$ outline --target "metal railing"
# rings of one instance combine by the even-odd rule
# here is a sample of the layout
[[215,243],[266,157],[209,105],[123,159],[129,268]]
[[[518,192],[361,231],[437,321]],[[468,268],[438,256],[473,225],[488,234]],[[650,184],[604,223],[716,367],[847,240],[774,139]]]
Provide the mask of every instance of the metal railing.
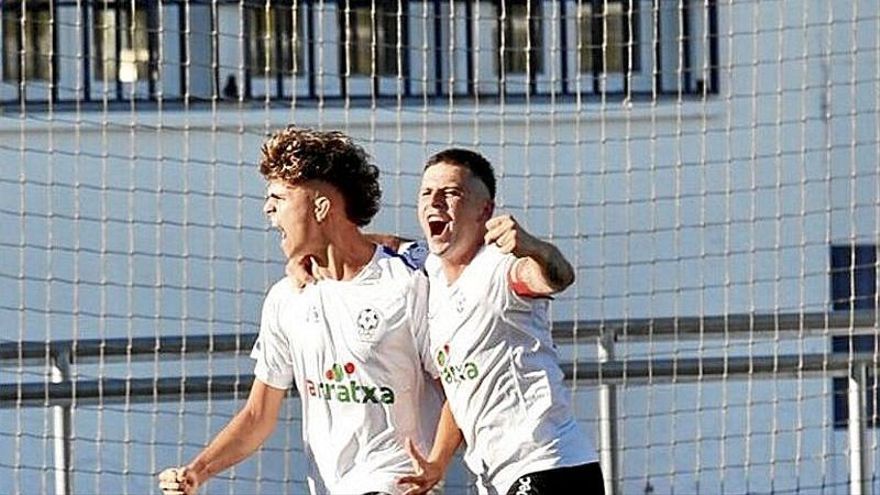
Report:
[[[874,353],[823,353],[746,356],[696,357],[669,359],[615,359],[615,343],[623,339],[638,341],[650,336],[654,339],[737,338],[767,335],[799,337],[849,336],[876,333],[880,314],[872,310],[847,312],[774,314],[742,314],[721,316],[591,321],[561,321],[554,324],[554,340],[559,344],[598,343],[598,360],[560,363],[566,379],[599,384],[599,450],[608,493],[618,493],[616,385],[620,383],[657,383],[760,376],[848,376],[848,449],[850,494],[857,495],[870,494],[872,477],[865,437],[867,418],[865,395],[869,383],[868,370],[878,364]],[[253,380],[250,376],[229,375],[71,380],[70,367],[77,364],[120,362],[176,357],[198,359],[213,354],[239,354],[251,350],[257,334],[218,334],[180,337],[9,342],[0,344],[0,363],[12,363],[21,366],[48,366],[50,379],[42,382],[0,384],[0,408],[53,407],[53,440],[55,452],[55,494],[68,495],[71,487],[70,430],[71,406],[92,404],[176,401],[184,397],[191,400],[230,398],[247,394]]]

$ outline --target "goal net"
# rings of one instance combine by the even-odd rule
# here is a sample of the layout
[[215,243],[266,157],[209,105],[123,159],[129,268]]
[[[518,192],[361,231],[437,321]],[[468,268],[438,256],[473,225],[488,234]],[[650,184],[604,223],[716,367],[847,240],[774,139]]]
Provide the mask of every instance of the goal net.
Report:
[[[499,176],[498,211],[513,214],[530,232],[554,242],[576,267],[577,282],[552,302],[553,331],[578,420],[600,452],[608,488],[618,493],[862,493],[880,490],[873,468],[877,465],[878,247],[880,236],[880,18],[875,0],[836,2],[812,0],[415,0],[13,0],[0,3],[0,295],[0,480],[10,493],[157,493],[156,472],[189,461],[243,405],[254,368],[249,356],[266,290],[283,274],[283,259],[262,212],[264,184],[255,165],[266,134],[289,124],[347,132],[369,151],[382,171],[382,209],[368,230],[417,238],[416,194],[425,157],[448,146],[471,147],[490,158]],[[204,493],[300,493],[306,490],[299,400],[287,399],[280,426],[258,454],[208,483]],[[476,493],[468,471],[457,461],[446,478],[446,494]]]

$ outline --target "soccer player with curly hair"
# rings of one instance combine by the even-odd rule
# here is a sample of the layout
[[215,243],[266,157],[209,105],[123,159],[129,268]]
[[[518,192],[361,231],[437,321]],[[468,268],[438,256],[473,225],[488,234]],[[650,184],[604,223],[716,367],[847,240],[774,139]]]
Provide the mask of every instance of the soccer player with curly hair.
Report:
[[442,400],[440,391],[426,371],[429,362],[426,322],[427,278],[390,249],[376,245],[360,231],[378,211],[380,198],[379,171],[362,148],[344,134],[289,127],[271,136],[263,146],[259,170],[268,183],[264,212],[281,235],[281,249],[290,264],[301,267],[318,281],[301,287],[286,278],[273,285],[264,302],[260,332],[251,354],[255,361],[255,379],[246,405],[213,440],[186,466],[167,469],[160,474],[160,485],[165,492],[193,494],[208,478],[248,457],[271,435],[287,389],[296,385],[302,404],[302,433],[308,469],[307,481],[312,494],[400,494],[405,490],[396,481],[412,469],[408,451],[431,448]]

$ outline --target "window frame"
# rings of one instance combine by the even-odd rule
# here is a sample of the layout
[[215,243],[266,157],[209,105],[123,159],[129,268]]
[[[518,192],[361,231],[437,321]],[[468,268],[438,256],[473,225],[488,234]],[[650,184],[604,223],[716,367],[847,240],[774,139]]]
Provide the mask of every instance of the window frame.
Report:
[[[528,78],[544,72],[545,66],[543,26],[544,22],[544,15],[543,2],[539,0],[508,0],[498,3],[504,9],[499,13],[498,18],[496,49],[498,58],[496,65],[496,71],[503,77],[519,77]],[[513,43],[519,21],[526,25],[526,33],[525,44]],[[524,14],[524,19],[520,21],[520,14]],[[523,66],[519,67],[520,60]],[[523,11],[519,13],[521,7]]]
[[[562,67],[558,49],[552,45],[554,27],[552,21],[553,4],[561,0],[481,0],[465,4],[469,27],[467,56],[469,95],[537,95],[561,92]],[[537,20],[527,20],[529,35],[540,41],[540,46],[529,48],[540,55],[540,64],[534,71],[510,72],[506,71],[507,56],[502,49],[502,41],[507,45],[505,31],[511,13],[506,11],[512,2],[526,4],[528,11],[533,17],[538,10]],[[528,55],[529,64],[533,63],[532,55]],[[506,15],[502,19],[502,4]],[[530,10],[528,4],[533,4]]]
[[[829,268],[830,304],[832,311],[878,311],[878,278],[880,278],[880,245],[864,244],[835,244],[831,246]],[[878,335],[831,336],[831,353],[845,354],[854,353],[877,353],[880,348]],[[846,429],[848,424],[848,377],[834,377],[832,381],[832,404],[834,429]],[[875,408],[880,402],[880,393],[876,376],[869,368],[868,381],[865,385],[865,396],[867,426],[874,428],[880,419]]]
[[[283,98],[296,92],[305,91],[309,86],[309,68],[311,63],[309,10],[305,0],[250,0],[243,3],[240,13],[244,17],[241,21],[245,33],[242,40],[243,71],[244,95],[248,98]],[[290,42],[286,46],[281,36],[270,37],[272,44],[271,49],[275,67],[268,71],[256,71],[253,59],[252,48],[260,44],[254,41],[251,25],[254,20],[251,14],[257,10],[266,15],[267,9],[274,14],[266,17],[272,19],[276,33],[286,18],[290,20]],[[282,65],[286,56],[290,61],[290,70]]]
[[[163,78],[162,63],[159,59],[160,47],[165,41],[160,33],[159,9],[168,9],[178,5],[174,2],[166,2],[160,7],[158,3],[144,0],[135,0],[135,16],[131,16],[131,2],[127,0],[102,0],[88,6],[88,21],[84,24],[89,30],[83,41],[88,44],[88,50],[84,53],[87,63],[83,71],[87,80],[89,97],[96,100],[106,99],[115,100],[134,100],[155,99]],[[144,12],[146,21],[145,32],[147,45],[146,78],[126,82],[119,77],[122,70],[123,33],[127,32],[132,38],[128,43],[133,45],[136,28],[132,28],[131,22],[136,22],[138,12]],[[113,38],[113,56],[115,69],[113,77],[97,70],[97,66],[105,64],[97,57],[105,51],[98,48],[100,44],[98,39],[99,29],[109,29],[105,27],[99,27],[99,14],[102,10],[112,12],[114,17]],[[121,19],[127,19],[125,26],[121,26]]]
[[[641,25],[644,19],[641,2],[637,0],[591,0],[579,3],[576,7],[575,17],[576,35],[576,65],[572,71],[576,77],[586,78],[591,93],[601,93],[602,91],[627,93],[634,81],[642,75],[641,60],[648,54],[641,51],[645,48],[640,41]],[[619,18],[620,42],[613,49],[618,52],[620,63],[619,69],[607,70],[609,57],[607,55],[610,45],[603,51],[603,44],[608,43],[614,16]],[[609,16],[609,8],[613,5],[619,5],[619,14]],[[588,34],[584,32],[584,26],[589,26]],[[584,59],[589,56],[589,63],[585,64]],[[644,85],[646,90],[650,86]]]
[[[400,91],[405,96],[411,96],[410,58],[410,31],[409,2],[399,2],[395,0],[336,0],[336,29],[338,46],[338,63],[340,83],[340,95],[344,97],[395,95]],[[353,49],[354,40],[349,39],[348,34],[352,30],[354,19],[351,18],[355,10],[369,9],[371,28],[369,49],[374,55],[379,53],[378,43],[384,43],[385,56],[391,54],[393,62],[388,62],[389,57],[382,57],[383,63],[392,64],[387,69],[371,68],[369,73],[364,72],[354,73],[349,61],[351,54],[358,50]],[[385,23],[390,18],[395,20],[390,23],[395,28],[393,44],[386,42],[383,36],[376,34],[380,26],[388,27]]]
[[[48,0],[14,0],[0,2],[0,44],[2,44],[2,66],[0,66],[0,101],[35,101],[54,99],[57,95],[58,70],[57,63],[57,30],[55,24],[57,20],[57,4]],[[45,78],[32,78],[22,73],[22,54],[26,55],[25,68],[27,67],[27,51],[22,52],[22,45],[27,41],[27,33],[21,32],[21,20],[24,15],[26,27],[36,31],[37,22],[27,22],[27,11],[48,11],[48,33],[51,52],[45,55],[33,55],[34,62],[40,58],[46,59],[45,67],[48,72]],[[15,46],[15,61],[17,74],[13,77],[7,78],[6,16],[10,11],[14,12],[16,21]],[[30,64],[39,67],[41,64]],[[40,42],[34,39],[35,44]]]
[[[593,14],[589,40],[582,40],[579,6],[590,5],[590,13],[603,11],[605,0],[563,0],[573,11],[568,16],[566,41],[568,45],[562,51],[566,53],[565,93],[592,95],[618,95],[627,99],[639,94],[652,95],[691,95],[700,96],[718,93],[719,56],[717,38],[717,0],[687,0],[677,3],[654,0],[608,0],[608,3],[621,3],[622,27],[621,59],[624,68],[632,68],[621,72],[603,72],[601,63],[589,68],[581,68],[582,49],[592,49],[592,61],[600,60],[607,19],[603,14]],[[694,66],[704,57],[704,71],[699,74],[703,78],[695,78]],[[685,53],[679,61],[678,53]],[[653,38],[656,31],[660,39]]]
[[[188,26],[181,0],[136,1],[137,8],[147,11],[147,42],[151,77],[131,84],[115,80],[94,80],[95,16],[101,7],[130,10],[131,0],[111,0],[85,4],[71,0],[49,2],[56,11],[52,39],[57,48],[52,55],[54,83],[0,84],[0,101],[17,101],[26,92],[28,100],[55,98],[85,101],[167,100],[229,98],[223,91],[228,77],[236,79],[234,100],[403,98],[426,95],[489,96],[518,98],[526,95],[575,97],[690,96],[701,97],[718,92],[719,53],[717,0],[686,0],[682,3],[659,0],[609,0],[629,7],[639,20],[632,25],[633,73],[626,75],[579,71],[577,5],[600,5],[606,0],[516,0],[539,5],[540,19],[530,30],[540,30],[540,66],[529,74],[506,73],[502,82],[500,55],[496,50],[503,26],[496,13],[502,0],[419,0],[399,3],[395,0],[374,0],[396,20],[399,4],[402,24],[392,21],[400,39],[387,52],[399,61],[397,74],[345,75],[345,34],[341,25],[346,5],[371,4],[371,0],[269,0],[283,10],[296,7],[297,22],[293,22],[299,42],[289,44],[296,71],[291,77],[278,73],[259,78],[243,58],[250,57],[242,32],[246,6],[265,7],[267,0],[225,0],[189,7],[190,16],[198,10],[198,23]],[[670,53],[688,52],[684,61],[669,62]],[[689,34],[680,46],[676,36],[685,29]],[[661,33],[659,43],[653,39],[654,28]],[[188,28],[194,38],[185,37]]]

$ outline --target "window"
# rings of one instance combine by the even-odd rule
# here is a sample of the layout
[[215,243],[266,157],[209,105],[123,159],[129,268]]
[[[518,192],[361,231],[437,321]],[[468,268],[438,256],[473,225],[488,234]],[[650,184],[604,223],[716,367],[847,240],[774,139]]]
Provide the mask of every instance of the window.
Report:
[[585,94],[616,94],[628,97],[635,94],[666,95],[704,95],[718,92],[719,76],[718,3],[714,0],[684,0],[673,2],[650,0],[567,0],[562,5],[565,30],[560,30],[564,69],[562,93],[581,92]]
[[846,246],[833,246],[831,252],[831,274],[832,306],[835,311],[843,310],[876,309],[877,299],[876,285],[877,281],[877,247],[872,245],[848,245]]
[[147,3],[133,3],[127,2],[101,2],[95,9],[93,41],[94,45],[94,79],[101,81],[117,81],[125,83],[154,80],[158,77],[154,54],[158,29],[153,25],[152,16]]
[[280,75],[289,76],[302,73],[304,69],[302,63],[303,42],[300,16],[292,4],[278,5],[259,2],[259,4],[248,6],[246,10],[247,45],[247,69],[251,75],[257,76],[272,77]]
[[22,81],[49,81],[52,75],[51,60],[53,42],[51,5],[47,2],[33,0],[26,2],[2,2],[3,39],[3,81],[14,83]]
[[403,16],[398,17],[398,2],[383,0],[340,0],[340,20],[342,73],[349,75],[374,76],[394,76],[400,72],[398,64],[398,35],[399,21]]
[[[877,310],[878,247],[873,245],[844,245],[831,247],[831,289],[832,307],[834,311]],[[838,353],[861,352],[877,353],[877,338],[872,335],[857,335],[850,337],[832,337],[832,352]],[[847,398],[848,380],[844,378],[833,378],[833,400],[834,424],[836,428],[846,428],[848,419],[848,407]],[[866,388],[870,395],[866,401],[868,422],[873,426],[876,422],[875,410],[878,400],[872,396],[877,394],[877,385],[874,376],[870,376]]]
[[512,74],[534,74],[543,71],[543,49],[542,22],[540,2],[535,0],[514,0],[502,3],[502,13],[501,17],[503,37],[500,44],[501,48],[499,52],[502,59],[505,73]]
[[625,0],[609,0],[590,3],[586,2],[578,6],[578,33],[579,37],[578,50],[579,72],[584,73],[623,73],[639,70],[639,44],[637,39],[639,22],[638,3]]

